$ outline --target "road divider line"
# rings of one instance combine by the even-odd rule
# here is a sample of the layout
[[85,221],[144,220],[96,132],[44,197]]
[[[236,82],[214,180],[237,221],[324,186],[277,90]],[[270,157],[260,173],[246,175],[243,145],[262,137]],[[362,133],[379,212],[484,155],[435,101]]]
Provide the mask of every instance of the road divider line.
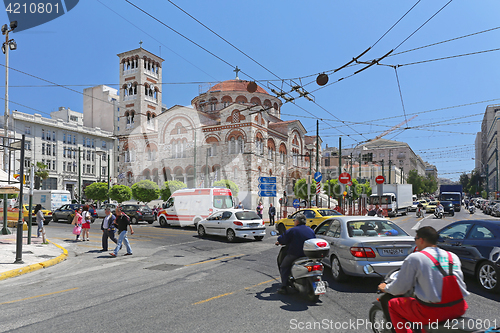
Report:
[[244,256],[244,254],[240,254],[236,255],[230,256],[225,256],[220,258],[212,259],[195,263],[184,265],[184,267],[190,266],[207,263],[211,262],[218,261],[231,258],[242,256]]
[[21,299],[0,303],[0,305],[8,304],[22,301],[48,296],[60,293],[71,291],[79,289],[79,287],[75,287],[75,288],[68,289],[54,292],[49,293],[35,296],[33,296]]
[[235,291],[222,294],[194,303],[191,305],[197,305],[201,304],[217,299],[234,294],[241,291],[248,290],[255,287],[265,284],[275,281],[279,281],[278,280],[274,278],[270,280],[269,280],[247,287]]

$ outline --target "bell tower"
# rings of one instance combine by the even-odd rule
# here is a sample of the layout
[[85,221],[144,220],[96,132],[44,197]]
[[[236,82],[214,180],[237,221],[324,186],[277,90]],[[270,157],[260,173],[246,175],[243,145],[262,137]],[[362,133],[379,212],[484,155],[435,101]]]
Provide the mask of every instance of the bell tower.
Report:
[[162,67],[163,59],[142,48],[142,41],[141,47],[137,49],[118,54],[120,79],[119,94],[120,98],[118,115],[119,115],[117,130],[117,135],[126,135],[132,133],[150,133],[158,131],[156,118],[162,111]]

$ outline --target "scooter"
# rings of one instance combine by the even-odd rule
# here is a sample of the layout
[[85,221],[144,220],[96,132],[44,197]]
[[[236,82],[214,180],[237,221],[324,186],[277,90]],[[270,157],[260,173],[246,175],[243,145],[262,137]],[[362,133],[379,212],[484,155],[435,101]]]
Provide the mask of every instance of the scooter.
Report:
[[435,217],[439,219],[441,219],[445,216],[444,215],[443,211],[435,211],[434,214]]
[[[461,317],[459,318],[439,323],[433,322],[428,325],[423,325],[423,329],[428,333],[444,333],[448,332],[459,333],[467,333],[472,332],[477,333],[496,332],[497,328],[493,327],[487,328],[485,326],[484,330],[477,330],[477,326],[468,324],[475,322],[474,318]],[[395,297],[413,297],[413,290],[403,295],[397,296],[385,293],[375,301],[369,311],[369,320],[374,333],[391,333],[392,323],[385,318],[387,318],[382,307],[382,302],[386,303],[391,299]],[[399,272],[399,268],[388,273],[384,278],[384,282],[388,284],[395,280]],[[363,267],[363,269],[365,274],[369,275],[373,273],[383,277],[381,274],[377,273],[371,264]],[[419,329],[415,329],[414,332],[419,333],[423,331]],[[381,293],[378,289],[377,294]]]
[[[303,247],[306,257],[302,257],[295,260],[291,270],[291,274],[289,278],[288,285],[300,294],[305,295],[308,301],[315,302],[319,300],[320,295],[325,294],[328,286],[328,282],[322,280],[323,266],[321,259],[328,255],[330,247],[328,242],[322,239],[314,238],[304,242],[304,247]],[[282,261],[286,255],[287,246],[282,246],[277,258],[278,267],[280,267]],[[278,232],[274,231],[270,231],[272,236],[276,236]]]
[[419,206],[417,209],[416,216],[418,218],[423,218],[424,216],[423,208],[422,210]]
[[470,214],[474,214],[475,212],[475,207],[471,205],[470,207],[469,205],[469,212]]

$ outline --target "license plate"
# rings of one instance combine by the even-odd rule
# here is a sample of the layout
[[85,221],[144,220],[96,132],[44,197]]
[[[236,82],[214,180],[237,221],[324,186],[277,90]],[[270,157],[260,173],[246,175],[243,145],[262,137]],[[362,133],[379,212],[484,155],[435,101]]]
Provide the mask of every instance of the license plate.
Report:
[[315,295],[325,294],[326,292],[326,286],[324,281],[313,282],[314,291]]
[[404,250],[402,249],[382,249],[382,255],[404,255]]
[[251,227],[258,227],[259,225],[259,223],[249,223],[248,226]]

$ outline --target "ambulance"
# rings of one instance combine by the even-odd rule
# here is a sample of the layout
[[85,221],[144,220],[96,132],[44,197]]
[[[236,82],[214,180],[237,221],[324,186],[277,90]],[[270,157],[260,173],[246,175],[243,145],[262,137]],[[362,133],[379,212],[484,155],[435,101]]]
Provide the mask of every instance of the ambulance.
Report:
[[198,222],[219,210],[233,208],[234,206],[231,190],[226,188],[196,188],[192,189],[183,189],[175,191],[167,201],[163,205],[163,209],[158,212],[158,221],[161,227],[165,227],[169,225],[174,226],[193,226],[197,227]]

